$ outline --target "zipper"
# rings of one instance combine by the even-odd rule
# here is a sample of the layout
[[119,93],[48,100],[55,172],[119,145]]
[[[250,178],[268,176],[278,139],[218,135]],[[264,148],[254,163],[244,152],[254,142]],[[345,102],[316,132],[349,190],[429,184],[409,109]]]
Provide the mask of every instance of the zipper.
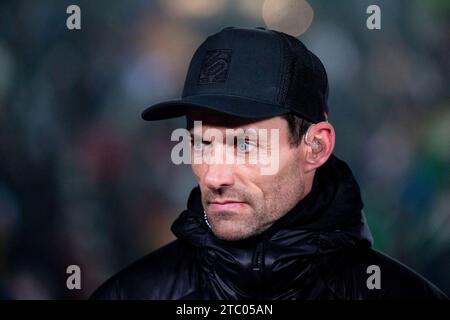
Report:
[[253,251],[252,262],[252,270],[255,271],[262,271],[263,266],[262,265],[263,261],[264,249],[264,245],[263,241],[262,241],[257,244],[257,245],[254,252]]
[[265,251],[264,253],[265,247],[265,239],[261,239],[256,245],[256,247],[253,253],[251,265],[252,269],[256,274],[257,286],[256,294],[255,298],[257,299],[264,300],[266,296],[265,279],[264,268],[265,270]]

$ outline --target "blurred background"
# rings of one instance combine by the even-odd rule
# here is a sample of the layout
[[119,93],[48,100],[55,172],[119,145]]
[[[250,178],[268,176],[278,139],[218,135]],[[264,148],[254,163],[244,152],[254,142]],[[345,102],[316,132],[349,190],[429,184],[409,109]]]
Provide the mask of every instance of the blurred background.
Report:
[[[131,262],[174,239],[169,229],[172,222],[185,207],[187,196],[196,183],[188,165],[176,166],[170,160],[170,132],[184,124],[184,119],[148,123],[140,119],[141,110],[153,103],[180,96],[189,62],[196,47],[209,35],[227,26],[264,26],[296,35],[321,58],[329,74],[330,86],[330,119],[337,131],[336,155],[348,162],[360,184],[368,220],[376,247],[412,267],[450,294],[450,4],[447,0],[414,1],[349,0],[339,1],[267,0],[67,1],[2,1],[0,5],[0,299],[85,299],[101,283]],[[67,290],[66,285],[66,267],[73,264],[80,265],[82,272],[82,290]],[[375,3],[381,7],[381,30],[368,30],[366,7]],[[81,30],[68,30],[66,7],[76,3],[81,9]]]

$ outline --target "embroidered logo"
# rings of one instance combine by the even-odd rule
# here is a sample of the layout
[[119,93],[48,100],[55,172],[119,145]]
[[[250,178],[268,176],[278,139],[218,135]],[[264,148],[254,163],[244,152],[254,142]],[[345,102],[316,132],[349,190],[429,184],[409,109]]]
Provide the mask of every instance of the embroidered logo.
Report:
[[203,59],[198,82],[200,84],[208,84],[220,82],[225,82],[227,78],[228,71],[231,59],[232,50],[228,49],[217,49],[213,50],[208,50],[205,55]]

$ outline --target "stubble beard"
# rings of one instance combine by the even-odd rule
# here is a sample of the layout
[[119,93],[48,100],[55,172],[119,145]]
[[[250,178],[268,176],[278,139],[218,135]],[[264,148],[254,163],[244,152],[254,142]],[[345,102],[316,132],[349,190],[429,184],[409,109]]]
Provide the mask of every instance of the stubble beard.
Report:
[[274,222],[286,214],[290,209],[294,207],[303,196],[305,185],[303,178],[298,181],[294,181],[298,188],[287,188],[284,185],[284,192],[276,192],[282,188],[279,184],[290,183],[295,183],[291,181],[287,182],[282,182],[276,185],[272,186],[270,194],[272,198],[259,199],[252,195],[241,193],[231,192],[230,195],[233,194],[233,199],[238,199],[247,203],[246,207],[241,212],[235,211],[220,211],[208,212],[207,207],[208,202],[214,199],[214,194],[208,191],[204,195],[202,192],[202,200],[206,215],[212,231],[219,239],[230,241],[236,241],[243,240],[262,233],[272,226]]

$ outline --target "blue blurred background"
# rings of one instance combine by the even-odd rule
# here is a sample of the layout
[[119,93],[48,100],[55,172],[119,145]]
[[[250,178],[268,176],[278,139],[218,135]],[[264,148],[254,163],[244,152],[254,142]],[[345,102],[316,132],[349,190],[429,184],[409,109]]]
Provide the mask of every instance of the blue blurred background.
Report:
[[[229,25],[246,27],[265,26],[299,36],[322,60],[330,76],[330,119],[337,131],[336,154],[348,162],[360,183],[367,217],[378,248],[414,268],[450,294],[450,2],[445,0],[419,1],[332,1],[275,0],[63,1],[2,1],[0,5],[0,298],[27,299],[80,299],[88,297],[99,284],[131,262],[173,239],[169,227],[183,208],[190,190],[196,184],[189,166],[175,166],[170,160],[170,132],[184,124],[184,119],[147,123],[140,119],[141,110],[152,103],[180,96],[189,61],[196,47],[209,35]],[[73,264],[80,265],[82,272],[82,290],[67,290],[66,285],[66,267]],[[375,3],[381,7],[381,30],[368,30],[366,7]],[[71,3],[81,7],[81,30],[68,30],[66,9]]]

